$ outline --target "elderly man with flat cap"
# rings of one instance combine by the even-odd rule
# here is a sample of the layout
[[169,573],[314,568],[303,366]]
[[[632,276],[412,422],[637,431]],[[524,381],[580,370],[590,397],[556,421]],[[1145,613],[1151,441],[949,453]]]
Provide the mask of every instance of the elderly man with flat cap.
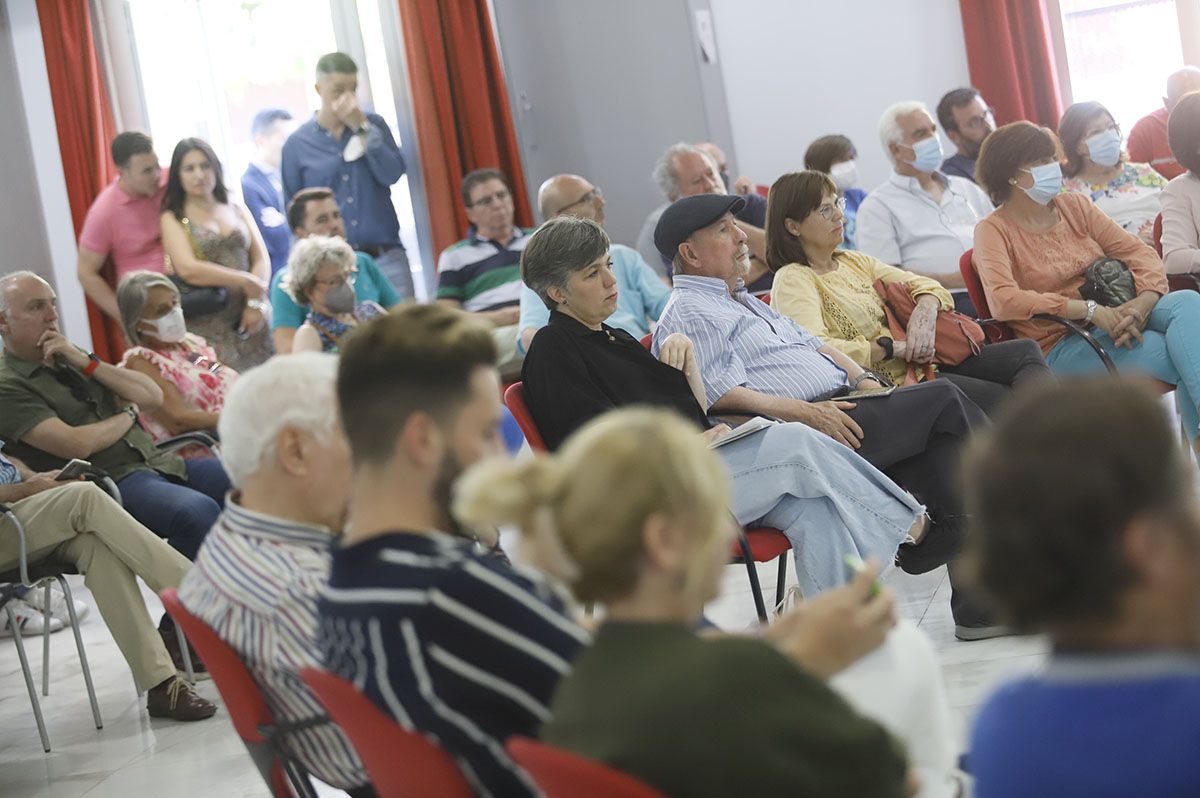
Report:
[[[897,564],[910,573],[926,572],[956,556],[963,540],[965,516],[957,480],[961,446],[973,426],[984,424],[987,416],[956,387],[944,379],[861,398],[856,393],[882,389],[883,380],[748,293],[743,281],[749,269],[747,238],[734,217],[745,201],[738,196],[702,195],[678,199],[663,214],[655,230],[655,244],[663,255],[673,260],[675,278],[672,296],[654,332],[654,354],[672,333],[682,333],[691,339],[712,413],[760,415],[804,423],[844,444],[916,495],[928,508],[934,525],[919,547],[902,547]],[[1004,632],[957,587],[951,602],[960,639],[980,639]]]

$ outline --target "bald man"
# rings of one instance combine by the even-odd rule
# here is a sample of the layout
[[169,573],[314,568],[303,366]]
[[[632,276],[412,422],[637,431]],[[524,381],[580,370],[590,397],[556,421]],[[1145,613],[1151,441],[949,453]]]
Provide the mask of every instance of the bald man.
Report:
[[[616,310],[606,321],[609,325],[626,331],[638,339],[650,333],[650,321],[656,321],[669,299],[670,289],[635,249],[615,243],[610,246],[609,256],[617,283],[618,299]],[[539,189],[538,198],[539,211],[544,221],[564,214],[591,219],[603,226],[605,204],[601,190],[583,177],[570,174],[559,174],[545,181]],[[519,343],[522,353],[526,350],[534,335],[549,319],[549,310],[541,299],[523,284],[520,301]]]
[[1168,77],[1163,107],[1139,120],[1131,130],[1128,141],[1128,151],[1131,161],[1138,163],[1148,163],[1165,178],[1171,179],[1183,173],[1187,170],[1177,162],[1168,144],[1167,124],[1170,112],[1184,95],[1193,91],[1200,91],[1200,67],[1188,66],[1173,73]]

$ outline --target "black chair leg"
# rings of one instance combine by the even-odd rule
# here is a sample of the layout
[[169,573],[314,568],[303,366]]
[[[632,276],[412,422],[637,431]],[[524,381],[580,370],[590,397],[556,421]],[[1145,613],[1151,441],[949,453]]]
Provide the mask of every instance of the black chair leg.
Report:
[[786,552],[779,556],[776,597],[776,606],[781,605],[784,599],[784,595],[786,579],[788,553]]
[[769,620],[763,597],[756,567],[744,531],[739,530],[738,542],[747,571],[757,612],[760,622],[766,624]]

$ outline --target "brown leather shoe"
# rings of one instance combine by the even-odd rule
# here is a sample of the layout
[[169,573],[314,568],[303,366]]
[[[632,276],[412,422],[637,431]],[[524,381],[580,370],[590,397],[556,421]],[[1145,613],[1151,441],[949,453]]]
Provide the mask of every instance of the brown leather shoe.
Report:
[[216,705],[198,695],[192,685],[182,678],[175,676],[147,691],[147,709],[151,717],[164,718],[181,721],[195,721],[209,718],[216,713]]

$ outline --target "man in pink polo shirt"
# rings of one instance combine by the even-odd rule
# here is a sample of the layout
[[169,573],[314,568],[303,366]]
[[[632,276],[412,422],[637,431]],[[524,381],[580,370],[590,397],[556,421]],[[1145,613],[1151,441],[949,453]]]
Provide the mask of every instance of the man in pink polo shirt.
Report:
[[149,135],[133,131],[117,134],[112,143],[112,155],[119,172],[119,178],[104,189],[89,209],[79,238],[78,277],[87,296],[110,317],[119,320],[115,289],[100,273],[110,255],[114,263],[117,283],[127,273],[137,270],[164,271],[164,258],[160,228],[161,205],[165,189],[165,181]]

